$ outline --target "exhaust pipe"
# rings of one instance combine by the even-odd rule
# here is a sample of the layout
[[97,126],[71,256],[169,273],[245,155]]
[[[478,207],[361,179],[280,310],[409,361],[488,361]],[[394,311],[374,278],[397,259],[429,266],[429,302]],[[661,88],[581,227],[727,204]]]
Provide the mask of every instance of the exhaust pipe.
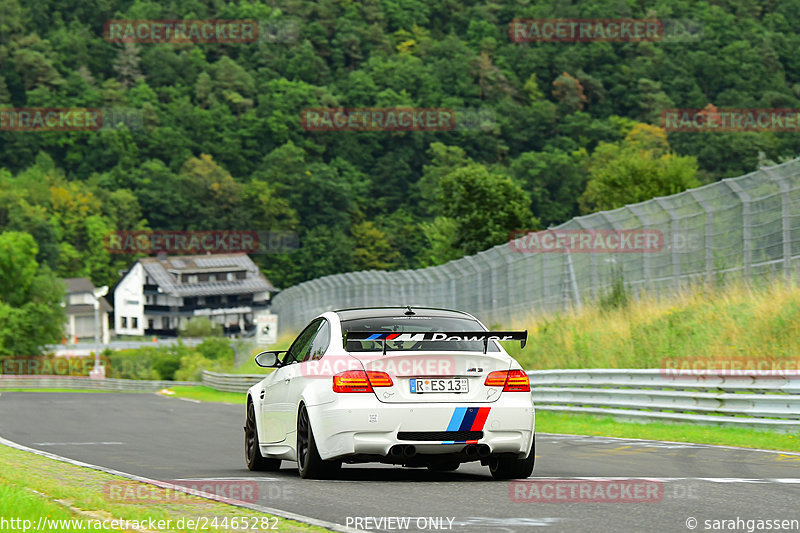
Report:
[[389,452],[389,456],[394,457],[399,457],[403,455],[404,451],[404,447],[401,445],[395,445],[390,448]]
[[411,445],[407,445],[402,448],[402,453],[404,457],[412,457],[416,454],[416,450],[415,446]]
[[464,453],[469,457],[476,457],[478,454],[478,447],[473,444],[469,444],[471,445],[466,446],[464,450]]
[[487,457],[491,454],[491,450],[489,446],[486,444],[482,444],[478,446],[477,451],[478,457],[482,458],[486,458]]

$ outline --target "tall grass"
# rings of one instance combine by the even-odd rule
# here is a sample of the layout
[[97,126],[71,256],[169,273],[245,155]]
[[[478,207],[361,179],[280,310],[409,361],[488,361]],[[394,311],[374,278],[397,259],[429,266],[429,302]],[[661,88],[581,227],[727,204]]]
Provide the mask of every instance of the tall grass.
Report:
[[529,329],[529,342],[523,350],[510,345],[506,347],[527,369],[580,368],[659,368],[668,360],[707,358],[720,360],[745,359],[776,361],[800,357],[800,288],[775,281],[756,288],[740,283],[716,290],[705,287],[689,289],[669,299],[648,297],[628,301],[619,306],[587,305],[580,310],[519,321],[513,327]]

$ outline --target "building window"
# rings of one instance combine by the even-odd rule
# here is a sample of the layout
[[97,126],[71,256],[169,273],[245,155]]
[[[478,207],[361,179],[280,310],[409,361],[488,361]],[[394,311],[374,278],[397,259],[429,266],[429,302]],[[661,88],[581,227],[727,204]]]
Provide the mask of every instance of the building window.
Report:
[[198,275],[194,274],[192,274],[188,276],[188,283],[198,283]]
[[153,319],[149,319],[148,322],[148,329],[152,330],[154,326],[154,321]]
[[169,318],[167,317],[162,317],[162,329],[164,330],[168,330],[170,325],[169,324]]
[[246,279],[246,272],[242,271],[236,273],[236,278],[237,280],[241,280]]
[[127,328],[127,317],[122,316],[120,320],[121,320],[120,325],[121,328]]
[[137,329],[138,327],[138,318],[136,317],[132,317],[132,329]]

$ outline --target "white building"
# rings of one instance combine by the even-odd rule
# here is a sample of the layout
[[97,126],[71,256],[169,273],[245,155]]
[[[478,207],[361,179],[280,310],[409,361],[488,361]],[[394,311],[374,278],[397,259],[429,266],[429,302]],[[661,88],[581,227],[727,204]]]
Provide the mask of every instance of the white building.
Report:
[[[66,284],[66,307],[67,321],[65,330],[68,342],[87,341],[94,342],[95,332],[94,294],[95,288],[92,282],[87,278],[65,278],[61,280]],[[100,341],[106,345],[109,341],[109,323],[108,316],[112,309],[105,297],[100,297],[98,315],[99,321]]]
[[226,333],[237,333],[254,327],[253,313],[269,308],[270,293],[276,290],[246,253],[142,258],[124,275],[114,290],[114,330],[119,335],[176,335],[185,322],[195,316],[205,316],[222,325]]

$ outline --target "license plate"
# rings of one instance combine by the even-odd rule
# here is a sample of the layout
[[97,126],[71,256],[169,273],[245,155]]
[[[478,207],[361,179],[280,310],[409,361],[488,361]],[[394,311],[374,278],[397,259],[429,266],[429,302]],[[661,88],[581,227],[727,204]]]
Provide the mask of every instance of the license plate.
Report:
[[411,393],[464,393],[468,392],[468,378],[444,378],[440,379],[422,378],[412,378],[410,381],[410,389]]

